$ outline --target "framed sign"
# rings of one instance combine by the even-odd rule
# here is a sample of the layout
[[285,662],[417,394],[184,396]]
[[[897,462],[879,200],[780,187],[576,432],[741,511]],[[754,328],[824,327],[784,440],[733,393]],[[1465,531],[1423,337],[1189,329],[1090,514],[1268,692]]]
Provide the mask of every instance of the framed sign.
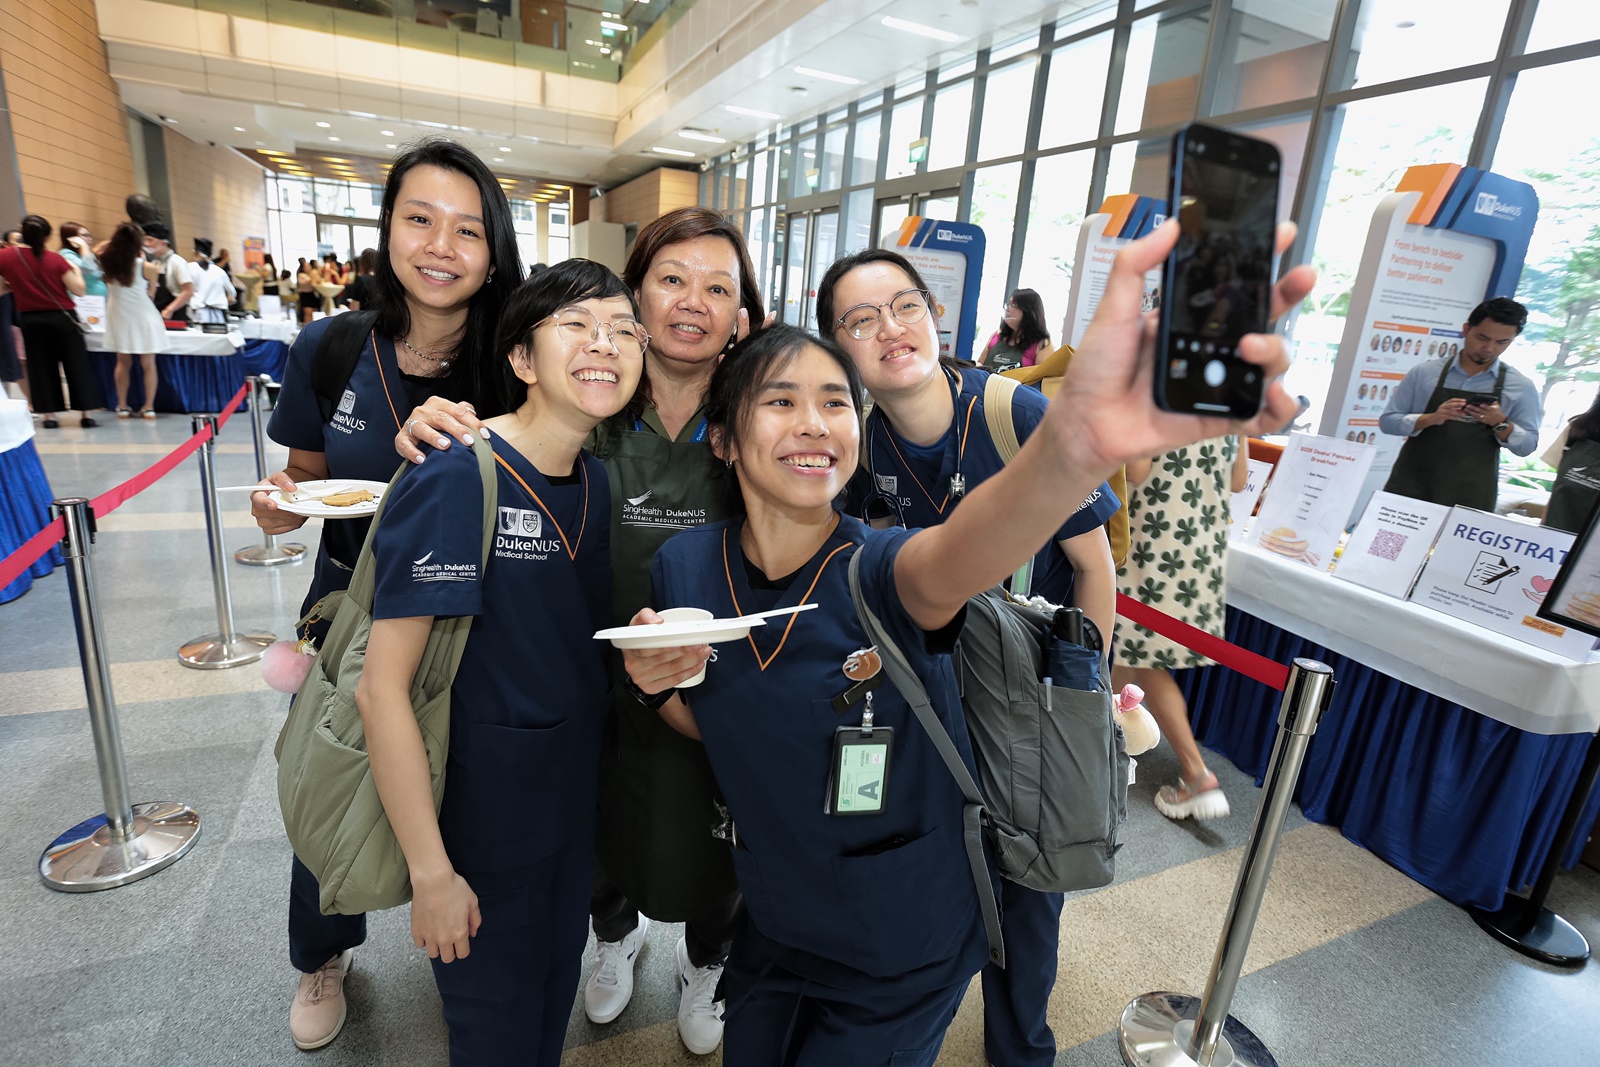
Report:
[[1578,535],[1537,612],[1540,617],[1600,638],[1600,536],[1596,533],[1600,522],[1600,502],[1590,514],[1583,532]]

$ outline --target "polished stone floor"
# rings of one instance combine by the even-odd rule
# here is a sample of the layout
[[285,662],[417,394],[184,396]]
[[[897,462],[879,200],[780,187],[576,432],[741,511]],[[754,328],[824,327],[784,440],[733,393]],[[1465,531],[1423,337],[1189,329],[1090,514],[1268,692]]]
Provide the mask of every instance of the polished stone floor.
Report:
[[[429,968],[410,942],[404,911],[375,915],[349,984],[351,1019],[339,1041],[310,1060],[291,1045],[285,1021],[296,977],[287,960],[284,935],[289,852],[277,814],[272,750],[286,698],[265,688],[255,667],[200,673],[177,665],[177,646],[216,627],[196,464],[191,460],[103,522],[93,557],[133,800],[182,800],[202,812],[204,833],[194,852],[165,872],[114,892],[66,896],[41,887],[34,872],[40,850],[61,831],[102,809],[64,573],[58,570],[0,615],[0,960],[0,1063],[22,1065],[441,1064],[446,1039]],[[1491,941],[1459,910],[1298,812],[1292,814],[1234,1008],[1288,1067],[1582,1065],[1600,1062],[1600,964],[1574,972],[1534,964]],[[1142,759],[1114,885],[1069,899],[1062,922],[1061,976],[1051,1005],[1062,1065],[1115,1065],[1117,1014],[1133,995],[1158,988],[1200,993],[1258,796],[1252,781],[1218,758],[1213,763],[1233,800],[1234,816],[1205,826],[1168,823],[1150,805],[1154,786],[1176,773],[1165,746]],[[575,1065],[691,1064],[676,1035],[673,948],[679,927],[653,926],[632,1005],[609,1027],[592,1027],[575,1008],[564,1063]],[[188,419],[168,416],[153,423],[109,421],[98,429],[42,431],[37,443],[56,493],[94,495],[153,463],[188,435]],[[289,633],[310,569],[249,569],[229,563],[237,627]],[[1551,902],[1592,940],[1600,939],[1600,874],[1582,867],[1559,877]],[[981,1002],[975,983],[947,1038],[940,1064],[982,1067]],[[226,427],[216,456],[222,485],[254,478],[247,421]],[[234,550],[255,540],[242,497],[225,498],[227,545]]]

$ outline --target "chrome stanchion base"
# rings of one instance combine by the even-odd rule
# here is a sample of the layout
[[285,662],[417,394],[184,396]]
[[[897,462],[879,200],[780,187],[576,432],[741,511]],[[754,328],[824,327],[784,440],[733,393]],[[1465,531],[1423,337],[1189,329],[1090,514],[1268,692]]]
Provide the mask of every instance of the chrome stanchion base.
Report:
[[40,878],[46,886],[62,892],[91,892],[125,885],[162,870],[184,856],[198,840],[201,824],[200,814],[186,805],[173,802],[153,802],[132,805],[132,834],[121,842],[112,839],[105,814],[98,815],[64,832],[44,851],[39,862]]
[[247,664],[259,660],[266,648],[277,640],[274,634],[262,632],[236,633],[231,641],[224,642],[220,634],[206,635],[184,644],[178,651],[178,658],[183,665],[197,669],[221,669]]
[[[1187,1054],[1187,1047],[1201,1009],[1201,998],[1170,992],[1152,992],[1140,996],[1128,1004],[1121,1016],[1119,1046],[1123,1062],[1128,1067],[1196,1067],[1196,1061]],[[1278,1067],[1275,1058],[1246,1026],[1230,1015],[1227,1019],[1209,1067]]]
[[1532,922],[1528,921],[1528,902],[1522,898],[1508,897],[1506,905],[1496,911],[1469,908],[1469,913],[1477,924],[1497,940],[1529,957],[1551,965],[1577,967],[1583,966],[1591,956],[1590,945],[1580,932],[1561,916],[1544,907],[1540,907]]
[[234,560],[242,565],[263,567],[297,563],[305,558],[306,546],[298,543],[281,543],[275,546],[261,545],[250,546],[234,552]]

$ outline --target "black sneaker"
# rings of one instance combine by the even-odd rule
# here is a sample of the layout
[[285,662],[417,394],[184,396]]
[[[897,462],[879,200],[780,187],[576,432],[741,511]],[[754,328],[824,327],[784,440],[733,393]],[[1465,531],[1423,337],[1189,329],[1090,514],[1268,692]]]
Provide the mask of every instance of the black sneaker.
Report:
[[81,418],[80,425],[83,428],[93,428],[99,425],[96,420],[86,415]]

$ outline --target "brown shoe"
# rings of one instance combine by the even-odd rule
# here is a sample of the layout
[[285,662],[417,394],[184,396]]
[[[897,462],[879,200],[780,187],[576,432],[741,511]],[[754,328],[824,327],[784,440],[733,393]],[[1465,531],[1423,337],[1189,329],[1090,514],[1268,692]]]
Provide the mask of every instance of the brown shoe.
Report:
[[353,964],[354,950],[346,950],[331,959],[315,972],[301,976],[290,1014],[291,1033],[296,1046],[303,1050],[313,1050],[329,1044],[338,1036],[345,1022],[347,1009],[343,983]]

